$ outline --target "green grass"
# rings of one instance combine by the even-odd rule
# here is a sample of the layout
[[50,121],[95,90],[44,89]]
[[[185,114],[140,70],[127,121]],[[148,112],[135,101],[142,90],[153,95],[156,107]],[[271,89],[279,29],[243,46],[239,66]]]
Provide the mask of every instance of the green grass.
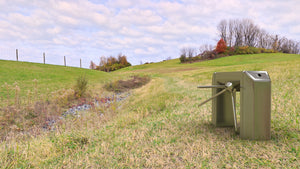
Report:
[[[37,81],[38,88],[43,92],[48,88],[51,90],[56,90],[60,88],[68,88],[75,83],[76,79],[81,75],[85,74],[92,84],[101,83],[108,81],[111,76],[110,74],[98,71],[90,70],[86,69],[82,69],[71,67],[58,66],[46,64],[47,65],[35,63],[23,62],[8,61],[0,60],[0,81],[1,87],[5,83],[12,86],[16,81],[23,91],[32,89],[35,84],[34,79],[38,80]],[[0,89],[0,93],[3,95],[4,89]],[[25,95],[24,91],[21,95]]]
[[[113,77],[115,79],[126,78],[134,74],[148,75],[153,78],[147,85],[132,91],[129,98],[106,109],[103,118],[99,116],[99,110],[91,111],[78,119],[72,119],[66,120],[57,131],[49,133],[42,133],[36,137],[24,139],[14,139],[0,143],[0,163],[2,168],[27,168],[31,167],[40,168],[299,168],[300,146],[300,106],[299,101],[300,89],[300,55],[276,54],[241,55],[188,64],[180,64],[178,59],[152,64],[130,67],[108,74],[82,69],[59,67],[48,65],[35,65],[34,69],[39,69],[41,73],[46,66],[50,73],[55,69],[60,69],[61,74],[53,77],[56,79],[62,79],[60,83],[51,82],[53,86],[60,88],[70,79],[75,79],[78,73],[86,72],[92,80],[92,84],[103,83]],[[210,97],[212,91],[208,89],[197,89],[196,86],[200,84],[205,85],[211,83],[212,73],[216,71],[240,71],[243,70],[267,70],[272,80],[272,95],[271,140],[267,141],[256,141],[242,140],[234,133],[234,128],[215,128],[211,123],[211,103],[198,107],[200,102]],[[42,79],[48,79],[41,74],[28,75],[29,79],[25,78],[28,84],[39,75],[39,83],[47,83]],[[10,77],[4,77],[8,80],[1,79],[1,83],[7,82],[11,84],[14,80],[8,81]],[[31,73],[31,65],[23,70]],[[15,63],[22,67],[20,63],[10,62],[12,68]],[[2,63],[7,61],[1,61],[1,78],[3,68]],[[22,83],[22,75],[17,80]]]

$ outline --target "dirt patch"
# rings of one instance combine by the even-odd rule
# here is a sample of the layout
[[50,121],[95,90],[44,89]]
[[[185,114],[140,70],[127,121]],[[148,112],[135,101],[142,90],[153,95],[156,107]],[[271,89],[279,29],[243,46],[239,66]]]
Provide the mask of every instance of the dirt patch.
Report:
[[177,72],[190,71],[198,69],[196,68],[187,68],[183,69],[178,69],[171,71],[173,72]]
[[138,76],[132,76],[132,78],[127,80],[120,80],[113,82],[110,83],[105,85],[104,88],[109,91],[114,91],[112,92],[119,93],[124,92],[129,90],[132,89],[138,88],[146,84],[150,81],[150,77],[146,76],[142,77]]
[[145,72],[160,73],[166,74],[168,73],[181,72],[190,71],[200,69],[195,67],[193,68],[164,68],[148,69],[143,69],[135,71],[137,72]]
[[179,69],[181,68],[175,68],[177,69],[171,68],[173,69],[167,69],[157,70],[157,72],[162,73],[169,73],[182,72],[196,70],[199,68],[185,68],[181,69],[183,68]]

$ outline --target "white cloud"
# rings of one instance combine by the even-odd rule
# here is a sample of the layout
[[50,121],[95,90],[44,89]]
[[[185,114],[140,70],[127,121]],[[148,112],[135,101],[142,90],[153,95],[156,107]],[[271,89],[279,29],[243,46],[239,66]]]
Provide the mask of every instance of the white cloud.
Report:
[[154,12],[150,10],[146,10],[136,9],[128,8],[130,9],[126,9],[119,12],[118,15],[114,18],[117,22],[122,24],[125,25],[135,25],[146,26],[158,24],[162,21],[161,17],[155,14]]
[[118,0],[110,0],[108,3],[109,6],[116,8],[122,8],[124,9],[132,7],[135,3],[134,1]]
[[62,29],[60,27],[56,26],[55,27],[46,29],[46,32],[53,35],[61,33]]
[[150,50],[147,48],[142,48],[144,49],[139,48],[137,49],[135,49],[134,52],[135,54],[139,55],[152,54],[152,50]]
[[[299,24],[292,27],[289,30],[291,34],[297,34],[298,36],[296,36],[296,38],[294,37],[294,38],[293,37],[290,37],[294,39],[295,38],[296,40],[300,40],[300,23],[298,23]],[[298,39],[296,39],[297,37]]]
[[123,26],[125,27],[122,27],[119,31],[121,35],[125,36],[136,37],[140,37],[144,35],[139,31],[140,30],[130,28]]

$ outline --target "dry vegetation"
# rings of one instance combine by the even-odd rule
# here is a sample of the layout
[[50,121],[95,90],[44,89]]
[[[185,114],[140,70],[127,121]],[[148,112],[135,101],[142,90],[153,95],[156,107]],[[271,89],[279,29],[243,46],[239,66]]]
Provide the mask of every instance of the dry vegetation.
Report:
[[26,96],[22,96],[21,93],[22,92],[19,86],[16,82],[12,85],[8,85],[6,82],[2,87],[5,97],[1,97],[0,118],[0,140],[4,141],[5,140],[7,141],[11,139],[36,136],[47,130],[51,130],[53,128],[52,123],[55,121],[58,125],[63,112],[72,107],[85,104],[91,104],[94,99],[89,93],[91,93],[90,90],[87,94],[87,81],[84,76],[79,76],[74,86],[67,89],[65,88],[53,91],[46,90],[43,94],[39,94],[38,80],[34,79],[33,82],[33,89],[27,91]]
[[137,75],[133,76],[132,75],[131,79],[125,80],[119,80],[106,84],[104,87],[106,90],[111,91],[118,93],[124,92],[129,90],[132,89],[138,88],[146,84],[150,81],[150,77],[148,76],[140,77],[142,76],[135,76]]
[[[172,60],[162,63],[138,66],[115,72],[116,77],[129,77],[137,72],[141,72],[145,75],[149,75],[152,80],[144,86],[131,91],[131,95],[126,100],[103,104],[89,111],[79,112],[80,118],[72,117],[64,118],[54,131],[42,133],[25,138],[12,136],[9,140],[0,143],[0,163],[2,168],[141,168],[299,168],[300,129],[299,124],[300,119],[299,112],[300,60],[299,55],[283,55],[284,60],[274,56],[272,61],[264,60],[265,55],[261,56],[253,63],[249,58],[254,59],[250,56],[244,60],[244,56],[230,58],[223,58],[208,62],[196,63],[189,65],[178,64],[178,60]],[[239,71],[241,70],[265,70],[269,72],[272,82],[272,108],[271,141],[258,141],[242,140],[234,133],[234,128],[216,128],[211,125],[211,102],[199,108],[197,104],[211,96],[211,90],[199,90],[195,86],[210,84],[212,73],[216,71]],[[103,95],[107,92],[97,90],[96,95]]]

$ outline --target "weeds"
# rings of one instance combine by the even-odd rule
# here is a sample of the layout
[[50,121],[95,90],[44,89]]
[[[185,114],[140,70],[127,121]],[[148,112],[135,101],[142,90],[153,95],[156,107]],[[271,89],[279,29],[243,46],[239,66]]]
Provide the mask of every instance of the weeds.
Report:
[[[87,105],[92,108],[91,111],[100,111],[97,116],[103,116],[103,112],[110,112],[115,113],[117,106],[113,97],[92,97],[91,92],[87,90],[87,86],[88,82],[85,76],[79,76],[76,82],[75,89],[70,88],[68,89],[60,89],[52,92],[48,91],[42,95],[38,96],[39,91],[38,80],[34,79],[33,82],[33,89],[27,91],[27,95],[23,97],[20,96],[21,89],[16,82],[12,86],[5,83],[2,87],[6,92],[6,97],[2,99],[2,104],[0,108],[0,141],[16,138],[22,133],[26,133],[29,135],[41,134],[40,129],[54,131],[63,121],[61,118],[65,110],[74,109],[74,111],[78,107],[83,107],[83,105]],[[93,108],[95,105],[95,101],[102,106],[98,108]],[[94,92],[93,95],[100,95]],[[80,141],[84,143],[84,139]]]
[[[46,123],[48,119],[58,119],[62,112],[63,108],[71,102],[73,102],[75,97],[75,93],[73,89],[62,89],[55,92],[49,93],[45,93],[47,98],[40,99],[40,96],[38,96],[38,84],[35,78],[33,85],[33,92],[30,90],[27,91],[27,96],[23,97],[20,96],[21,89],[17,83],[12,84],[14,85],[9,85],[6,83],[1,87],[5,88],[6,94],[6,98],[5,105],[0,106],[0,140],[7,140],[12,135],[16,135],[21,132],[29,132],[35,133],[33,130],[40,128]],[[47,96],[50,95],[50,97]]]
[[75,89],[75,96],[78,98],[83,97],[86,92],[88,88],[88,80],[85,75],[82,75],[78,77],[76,82]]
[[60,105],[62,107],[66,106],[68,103],[74,100],[75,100],[76,94],[75,90],[73,89],[61,89],[56,91],[55,91],[51,93],[50,101],[54,102],[56,104]]

